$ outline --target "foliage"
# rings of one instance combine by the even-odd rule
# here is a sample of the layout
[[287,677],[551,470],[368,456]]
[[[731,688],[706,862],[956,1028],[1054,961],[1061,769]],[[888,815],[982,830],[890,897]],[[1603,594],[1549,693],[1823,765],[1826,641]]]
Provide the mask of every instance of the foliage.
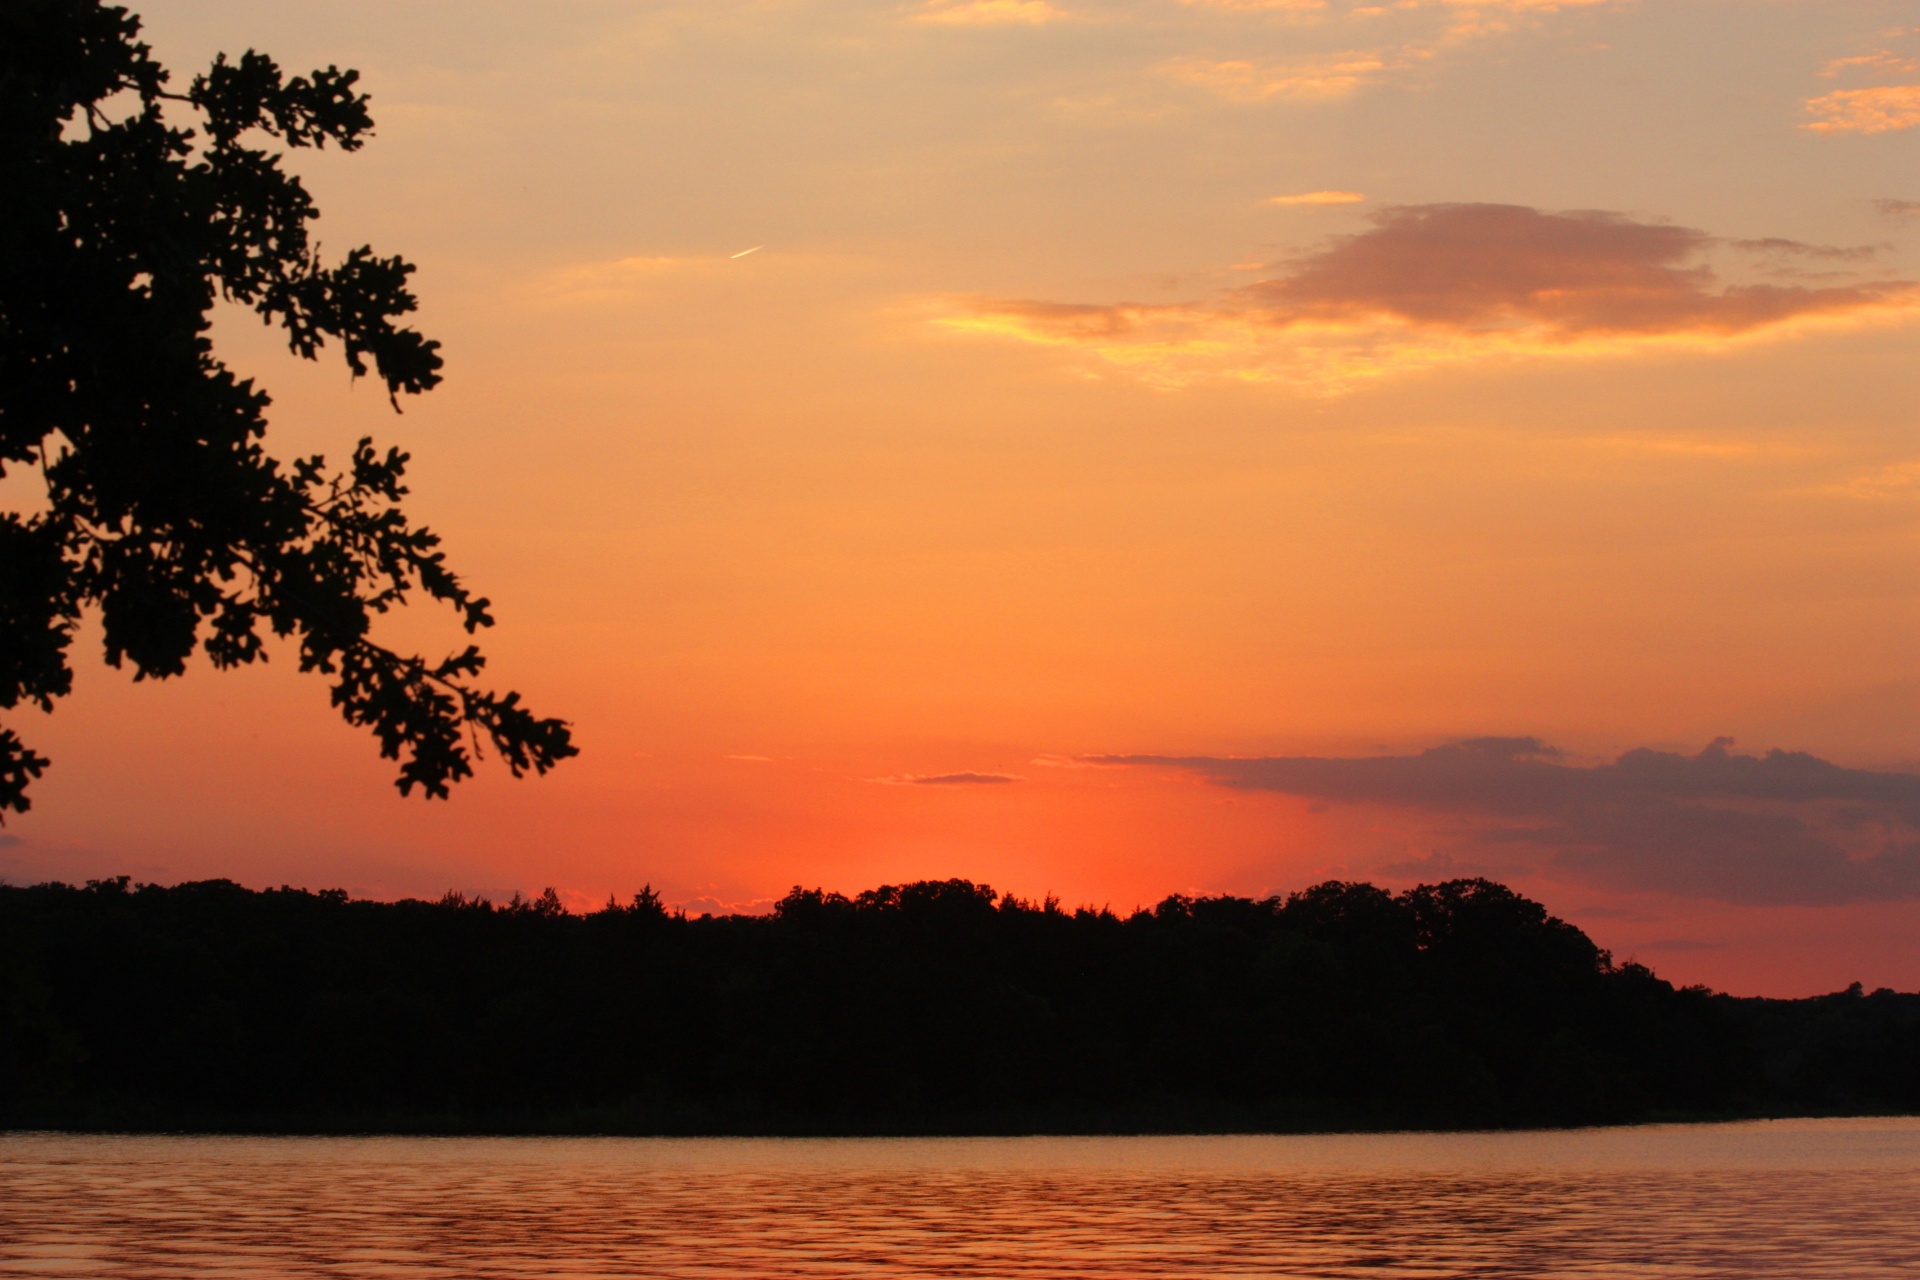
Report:
[[577,1129],[641,1132],[941,1132],[1470,1126],[1612,1122],[1664,1117],[1920,1108],[1920,996],[1850,994],[1807,1001],[1742,1001],[1672,986],[1637,965],[1620,965],[1537,904],[1488,881],[1456,881],[1393,895],[1369,885],[1331,882],[1283,899],[1175,898],[1129,916],[1022,901],[961,880],[885,887],[852,897],[796,889],[768,917],[685,917],[648,892],[581,916],[551,893],[501,906],[462,897],[385,904],[288,889],[255,893],[223,880],[163,888],[119,881],[0,889],[0,937],[25,939],[11,971],[27,996],[0,1000],[0,1059],[8,1007],[34,1011],[13,1041],[75,1050],[22,1049],[0,1075],[65,1082],[0,1097],[0,1123],[236,1128]]
[[[263,54],[218,59],[181,94],[138,37],[138,19],[95,0],[11,0],[0,9],[0,453],[0,477],[25,471],[45,480],[40,509],[0,514],[0,708],[51,707],[72,686],[67,654],[83,610],[99,608],[108,662],[141,678],[178,676],[199,647],[218,668],[264,660],[266,634],[296,639],[300,669],[332,677],[334,705],[400,763],[398,788],[443,798],[487,739],[517,776],[575,754],[566,725],[471,684],[485,662],[474,646],[440,661],[396,653],[370,638],[373,620],[418,593],[454,608],[469,634],[492,623],[488,608],[447,566],[437,536],[400,511],[408,455],[362,440],[343,471],[314,456],[283,464],[263,449],[268,395],[215,359],[208,335],[215,302],[239,303],[285,331],[292,351],[309,359],[337,341],[353,374],[378,376],[393,404],[440,381],[438,345],[398,320],[415,309],[410,263],[359,247],[329,266],[308,234],[318,210],[301,182],[255,142],[355,151],[373,127],[356,72],[329,68],[289,79]],[[27,808],[26,788],[48,762],[0,729],[0,812]],[[175,126],[168,112],[195,116],[198,129]]]

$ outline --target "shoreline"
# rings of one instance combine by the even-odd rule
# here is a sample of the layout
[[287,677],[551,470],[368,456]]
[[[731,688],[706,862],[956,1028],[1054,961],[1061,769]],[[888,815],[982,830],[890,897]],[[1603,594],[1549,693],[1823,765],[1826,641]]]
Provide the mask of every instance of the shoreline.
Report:
[[102,1116],[92,1120],[50,1116],[0,1120],[0,1136],[18,1135],[339,1138],[549,1138],[873,1140],[947,1139],[1344,1136],[1555,1133],[1674,1126],[1728,1126],[1776,1121],[1920,1119],[1920,1112],[1889,1109],[1795,1109],[1728,1113],[1659,1113],[1613,1122],[1568,1124],[1425,1123],[1261,1124],[1206,1123],[1169,1116],[1108,1123],[1022,1122],[1006,1117],[984,1117],[944,1124],[798,1122],[759,1125],[623,1123],[591,1113],[575,1116],[475,1117],[339,1117],[294,1119],[280,1116],[132,1120]]

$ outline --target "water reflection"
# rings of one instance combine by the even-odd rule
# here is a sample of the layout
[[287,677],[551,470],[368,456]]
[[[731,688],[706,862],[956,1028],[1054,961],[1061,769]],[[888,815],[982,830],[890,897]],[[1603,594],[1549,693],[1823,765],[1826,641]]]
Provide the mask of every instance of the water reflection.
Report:
[[1833,1121],[1509,1135],[1126,1139],[708,1141],[124,1138],[0,1135],[0,1276],[195,1277],[1005,1277],[1913,1277],[1920,1265],[1920,1121]]

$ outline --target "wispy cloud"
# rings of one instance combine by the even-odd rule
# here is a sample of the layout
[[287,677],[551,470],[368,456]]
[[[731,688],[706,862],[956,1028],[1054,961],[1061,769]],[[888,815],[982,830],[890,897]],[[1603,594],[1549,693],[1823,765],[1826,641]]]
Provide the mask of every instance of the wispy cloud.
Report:
[[641,255],[573,263],[548,270],[525,282],[526,302],[537,307],[588,307],[629,302],[689,281],[739,278],[739,273],[750,271],[750,263],[765,265],[768,259],[757,254],[747,262],[735,263],[732,259],[746,256],[721,252],[710,255]]
[[[1722,243],[1703,231],[1598,212],[1553,213],[1511,205],[1445,204],[1389,208],[1373,215],[1371,229],[1334,239],[1295,260],[1289,271],[1198,302],[1171,304],[1083,304],[1028,300],[972,301],[945,318],[947,327],[1079,350],[1156,385],[1173,387],[1210,379],[1274,381],[1333,392],[1383,374],[1490,356],[1614,352],[1663,343],[1713,347],[1801,326],[1913,311],[1920,302],[1912,282],[1869,280],[1820,286],[1770,283],[1723,284],[1707,260]],[[1769,240],[1740,242],[1750,252],[1856,259],[1858,252]]]
[[[1562,10],[1625,4],[1631,0],[1423,0],[1430,7],[1445,7],[1454,9],[1529,12],[1554,12]],[[1414,7],[1418,7],[1422,0],[1414,0]]]
[[1881,50],[1870,53],[1831,60],[1821,69],[1821,75],[1828,78],[1865,70],[1887,72],[1896,74],[1920,72],[1920,60],[1890,51]]
[[1298,13],[1320,13],[1329,10],[1329,0],[1180,0],[1181,4],[1191,7],[1253,12],[1280,11]]
[[1545,13],[1561,10],[1623,3],[1623,0],[1180,0],[1181,4],[1191,7],[1253,12],[1276,11],[1318,14],[1322,13],[1374,17],[1423,9]]
[[1025,781],[1021,776],[1009,774],[965,771],[945,774],[923,775],[901,775],[870,780],[887,785],[951,787],[956,786],[961,787],[1010,784]]
[[[1186,6],[1247,15],[1249,32],[1272,30],[1277,19],[1292,46],[1303,29],[1342,41],[1346,48],[1268,57],[1185,55],[1161,65],[1162,72],[1237,102],[1322,101],[1343,98],[1393,76],[1420,68],[1451,48],[1536,25],[1546,16],[1564,10],[1601,7],[1621,0],[1184,0]],[[1256,18],[1269,20],[1258,26],[1251,25]]]
[[1178,58],[1163,65],[1163,71],[1172,77],[1201,86],[1233,101],[1256,102],[1278,99],[1323,100],[1345,97],[1389,72],[1431,56],[1431,50],[1403,50],[1390,52],[1344,52],[1312,58],[1267,62],[1236,59],[1217,61],[1194,57]]
[[1725,242],[1731,247],[1744,252],[1774,258],[1807,258],[1835,262],[1866,262],[1876,257],[1879,251],[1875,246],[1835,246],[1814,244],[1782,237],[1767,237],[1754,239],[1732,239]]
[[1801,127],[1819,133],[1854,133],[1871,135],[1908,129],[1920,124],[1920,84],[1841,90],[1808,100],[1805,108],[1819,118]]
[[915,21],[957,25],[1037,25],[1057,20],[1067,16],[1065,12],[1044,0],[926,0],[911,13]]
[[671,256],[632,256],[623,258],[573,264],[548,271],[535,282],[535,290],[543,300],[554,302],[597,302],[626,296],[657,283],[668,277],[702,265],[702,260]]
[[1321,190],[1297,194],[1270,197],[1267,202],[1279,206],[1325,206],[1361,203],[1367,199],[1363,194],[1349,191]]
[[852,254],[760,245],[744,251],[728,245],[703,253],[639,255],[579,261],[551,267],[519,278],[514,286],[521,306],[567,308],[625,304],[690,288],[738,287],[744,282],[760,282],[863,269],[871,260]]
[[1725,738],[1692,756],[1645,749],[1630,751],[1608,764],[1582,766],[1535,738],[1483,738],[1441,746],[1413,755],[1362,758],[1098,756],[1100,763],[1185,769],[1224,787],[1284,794],[1332,805],[1380,806],[1429,814],[1460,850],[1507,865],[1531,863],[1543,871],[1602,887],[1753,904],[1828,904],[1920,898],[1920,776],[1843,767],[1805,753],[1772,751],[1763,756],[1737,754]]
[[[1817,118],[1801,126],[1806,130],[1824,134],[1847,133],[1870,135],[1898,131],[1920,125],[1920,84],[1882,84],[1842,89],[1807,99],[1806,110]],[[1819,72],[1824,78],[1905,76],[1920,72],[1920,58],[1894,48],[1884,47],[1828,61]],[[1883,32],[1881,37],[1895,44],[1911,44],[1920,27]]]
[[771,898],[754,898],[739,900],[731,900],[712,895],[702,895],[683,899],[671,900],[664,904],[670,909],[680,911],[691,917],[706,915],[720,916],[735,915],[758,916],[771,914],[777,902]]
[[1822,495],[1866,502],[1886,502],[1912,499],[1920,494],[1920,460],[1909,460],[1877,467],[1835,483],[1822,486],[1812,491]]

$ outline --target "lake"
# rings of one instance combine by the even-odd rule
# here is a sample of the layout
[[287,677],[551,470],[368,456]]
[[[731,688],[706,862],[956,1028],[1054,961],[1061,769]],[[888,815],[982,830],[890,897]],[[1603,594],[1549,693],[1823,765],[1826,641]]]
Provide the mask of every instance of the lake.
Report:
[[121,1278],[362,1277],[1051,1277],[1867,1277],[1920,1276],[1920,1119],[1800,1121],[1496,1134],[963,1139],[591,1139],[254,1138],[0,1134],[0,1276]]

